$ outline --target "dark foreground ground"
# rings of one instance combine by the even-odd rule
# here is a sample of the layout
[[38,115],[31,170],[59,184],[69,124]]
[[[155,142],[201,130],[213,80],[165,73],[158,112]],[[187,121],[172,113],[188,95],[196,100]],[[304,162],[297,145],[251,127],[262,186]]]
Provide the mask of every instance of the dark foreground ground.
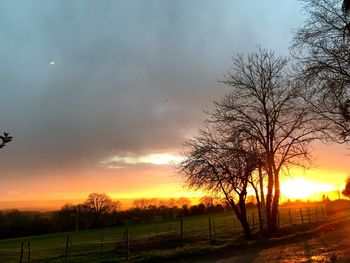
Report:
[[213,262],[222,263],[268,263],[281,262],[285,263],[310,262],[350,262],[350,219],[340,220],[333,219],[332,221],[317,227],[315,229],[292,235],[282,238],[271,239],[265,242],[261,241],[251,244],[250,248],[239,250],[223,250],[216,258],[212,257],[206,261],[202,259],[197,262],[209,263]]
[[246,242],[242,240],[235,243],[229,243],[215,244],[208,247],[184,248],[176,254],[171,255],[155,256],[150,255],[149,259],[140,261],[141,262],[184,262],[207,263],[278,263],[304,263],[315,262],[319,263],[334,262],[342,262],[350,263],[350,217],[347,215],[341,215],[337,214],[330,218],[327,222],[310,225],[306,225],[301,228],[291,228],[283,230],[287,233],[281,233],[281,237],[270,238],[266,240],[259,240]]

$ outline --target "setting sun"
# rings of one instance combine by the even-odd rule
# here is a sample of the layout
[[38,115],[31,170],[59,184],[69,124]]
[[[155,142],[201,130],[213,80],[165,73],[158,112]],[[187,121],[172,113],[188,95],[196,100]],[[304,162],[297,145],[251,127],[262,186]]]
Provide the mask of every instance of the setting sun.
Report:
[[337,189],[335,186],[331,185],[308,180],[301,178],[288,179],[281,183],[281,191],[282,195],[289,199],[295,200],[298,199],[306,200],[309,199],[319,199],[319,196],[323,194],[328,192],[337,191]]

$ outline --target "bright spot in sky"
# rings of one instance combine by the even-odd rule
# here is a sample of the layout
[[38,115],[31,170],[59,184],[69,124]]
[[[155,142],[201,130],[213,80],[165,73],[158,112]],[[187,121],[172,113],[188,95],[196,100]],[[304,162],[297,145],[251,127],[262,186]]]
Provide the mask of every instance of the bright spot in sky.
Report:
[[182,157],[173,155],[166,153],[164,154],[151,154],[147,156],[144,157],[147,162],[160,165],[165,164],[170,164],[178,162],[182,159]]
[[160,165],[173,164],[178,162],[182,160],[183,157],[175,155],[168,153],[158,153],[156,154],[150,154],[148,155],[131,157],[127,156],[115,156],[111,158],[106,161],[101,162],[104,163],[110,163],[117,162],[129,164],[151,164]]
[[55,61],[52,61],[52,60],[48,63],[51,65],[55,65]]
[[287,197],[287,198],[294,199],[301,199],[305,200],[311,197],[316,194],[324,193],[332,191],[336,191],[337,189],[335,186],[321,183],[315,182],[300,178],[295,178],[297,179],[293,179],[287,180],[281,183],[281,193]]

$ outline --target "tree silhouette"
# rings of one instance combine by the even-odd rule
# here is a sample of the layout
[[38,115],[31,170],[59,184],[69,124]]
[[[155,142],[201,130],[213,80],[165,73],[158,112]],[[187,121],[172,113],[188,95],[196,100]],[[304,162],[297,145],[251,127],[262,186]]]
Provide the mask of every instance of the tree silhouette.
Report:
[[101,215],[102,214],[113,211],[115,207],[115,203],[113,201],[107,194],[103,193],[90,193],[88,197],[84,204],[86,208],[90,210],[94,217],[94,221],[93,224],[95,227],[98,223]]
[[[323,125],[315,125],[319,122],[306,106],[303,100],[303,87],[297,85],[286,73],[287,59],[274,56],[273,52],[259,48],[258,51],[247,56],[239,55],[233,59],[233,66],[225,76],[223,83],[231,87],[231,92],[215,103],[215,109],[207,123],[213,127],[188,143],[191,150],[187,156],[187,160],[183,164],[188,180],[190,186],[209,188],[220,185],[221,176],[225,176],[229,171],[230,177],[240,180],[231,180],[230,189],[240,189],[236,193],[241,203],[245,197],[245,186],[251,182],[256,184],[256,180],[247,175],[254,172],[267,177],[267,190],[265,203],[267,224],[269,231],[273,233],[277,231],[277,218],[280,195],[280,175],[288,172],[289,167],[297,165],[306,166],[310,160],[309,146],[312,141],[319,138]],[[251,163],[249,156],[254,156],[255,163]],[[256,196],[259,197],[259,191],[255,188]],[[231,144],[230,149],[226,144]],[[231,201],[231,206],[235,209]]]
[[217,197],[209,196],[204,196],[200,198],[200,203],[201,203],[207,208],[213,207],[214,206],[218,204],[219,203],[219,199]]
[[244,147],[244,143],[240,140],[236,138],[228,136],[227,137],[215,130],[206,129],[201,131],[199,136],[191,140],[189,140],[184,144],[190,149],[185,158],[179,165],[179,170],[186,178],[186,183],[189,187],[197,189],[203,189],[214,194],[223,195],[231,207],[236,216],[240,222],[247,240],[252,238],[251,231],[248,223],[245,203],[247,195],[247,187],[251,181],[250,178],[257,165],[257,158]]
[[343,2],[342,9],[343,11],[346,15],[349,14],[350,8],[350,0],[344,0]]
[[1,142],[0,144],[0,148],[2,148],[8,143],[12,141],[13,137],[8,135],[10,134],[6,132],[4,132],[3,136],[0,135]]
[[264,170],[268,179],[266,199],[266,214],[268,227],[271,233],[277,231],[277,218],[280,194],[280,174],[288,171],[289,166],[299,165],[304,166],[310,160],[309,147],[311,141],[317,139],[320,126],[315,125],[317,121],[311,114],[302,100],[303,87],[297,85],[286,73],[287,59],[275,56],[272,52],[259,48],[258,51],[245,57],[241,55],[234,59],[234,65],[226,75],[223,82],[232,88],[231,93],[225,96],[222,101],[217,102],[214,115],[218,125],[225,126],[237,133],[231,136],[242,136],[246,138],[252,138],[258,143],[257,148],[261,153],[263,160]]
[[322,116],[322,121],[328,123],[328,135],[331,135],[335,140],[346,141],[350,139],[350,69],[349,65],[350,61],[350,0],[303,0],[308,17],[304,24],[295,34],[292,47],[293,53],[298,63],[296,68],[303,83],[310,91],[307,97],[306,97],[312,109],[318,116]]

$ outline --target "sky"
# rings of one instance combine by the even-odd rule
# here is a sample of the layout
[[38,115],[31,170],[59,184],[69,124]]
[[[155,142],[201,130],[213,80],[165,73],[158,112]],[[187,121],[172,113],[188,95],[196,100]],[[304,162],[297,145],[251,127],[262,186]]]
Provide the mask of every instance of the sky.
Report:
[[[277,1],[248,0],[244,1],[223,0],[219,1],[161,0],[108,1],[70,0],[24,1],[0,0],[0,132],[7,131],[14,137],[14,141],[0,151],[0,201],[80,199],[92,192],[105,192],[116,198],[161,197],[195,195],[182,187],[183,182],[171,163],[179,158],[184,151],[183,142],[196,134],[205,115],[203,111],[210,110],[213,102],[230,90],[218,82],[231,65],[233,55],[255,51],[257,45],[274,50],[277,55],[288,56],[293,31],[304,22],[300,1],[293,0]],[[296,170],[293,180],[305,179],[335,188],[340,188],[348,174],[349,150],[343,145],[315,145],[316,163],[311,171]]]

